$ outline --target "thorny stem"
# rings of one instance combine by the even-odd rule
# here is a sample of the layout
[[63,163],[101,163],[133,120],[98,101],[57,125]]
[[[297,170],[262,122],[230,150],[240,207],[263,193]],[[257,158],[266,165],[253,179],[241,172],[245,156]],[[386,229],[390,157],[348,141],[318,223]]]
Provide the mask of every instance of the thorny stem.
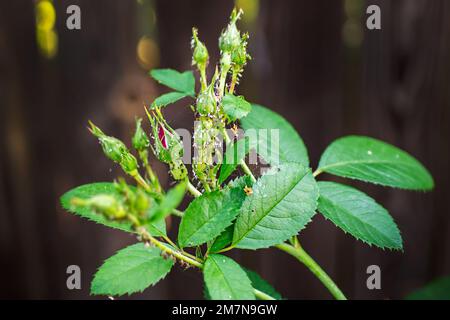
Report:
[[[192,266],[194,266],[202,270],[204,266],[203,262],[194,259],[189,257],[185,254],[174,249],[150,235],[146,229],[142,227],[138,228],[139,234],[143,240],[150,242],[164,252]],[[256,297],[263,300],[277,300],[269,295],[256,289],[252,289]]]
[[314,261],[300,245],[298,242],[297,242],[295,247],[286,243],[276,245],[277,248],[291,255],[304,264],[324,285],[337,300],[347,300],[345,296],[339,288],[323,269]]

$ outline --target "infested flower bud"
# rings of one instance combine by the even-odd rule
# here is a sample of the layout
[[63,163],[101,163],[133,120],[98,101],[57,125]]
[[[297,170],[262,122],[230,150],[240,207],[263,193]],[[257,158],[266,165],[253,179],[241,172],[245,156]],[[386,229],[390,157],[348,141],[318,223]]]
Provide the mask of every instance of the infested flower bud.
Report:
[[246,65],[247,61],[247,60],[251,59],[251,57],[247,52],[247,46],[248,34],[243,34],[241,44],[232,52],[231,57],[232,63],[236,66],[240,68],[241,68]]
[[225,52],[222,56],[220,62],[222,70],[228,70],[231,66],[231,62],[232,62],[231,58],[231,54],[227,52]]
[[170,172],[172,176],[175,180],[183,180],[187,177],[188,173],[187,169],[183,162],[182,161],[178,161],[170,164]]
[[197,64],[198,66],[202,68],[206,67],[207,63],[208,63],[209,55],[206,47],[198,38],[198,32],[196,28],[193,28],[192,31],[193,34],[192,43],[191,43],[194,50],[193,53],[193,58],[192,63],[193,65]]
[[216,98],[214,93],[214,89],[213,85],[214,83],[213,81],[208,89],[200,93],[199,94],[196,101],[196,109],[199,114],[205,116],[214,112],[216,108]]
[[126,173],[132,176],[133,176],[137,175],[137,171],[138,165],[137,159],[129,152],[128,151],[125,153],[123,153],[121,161],[119,163],[124,171]]
[[169,164],[175,162],[180,161],[183,155],[184,151],[182,142],[180,137],[167,123],[164,119],[161,112],[159,108],[155,108],[151,114],[147,111],[148,118],[151,124],[154,141],[153,151],[154,151],[156,157],[161,161]]
[[222,33],[219,39],[219,47],[222,52],[227,52],[231,53],[237,48],[238,48],[241,43],[241,38],[239,30],[237,29],[236,22],[240,17],[242,10],[238,12],[235,8],[231,15],[230,20],[231,20],[226,29]]
[[147,149],[150,145],[150,141],[148,137],[143,129],[141,124],[142,120],[143,119],[139,118],[137,119],[136,120],[136,130],[134,135],[132,139],[132,144],[134,149],[138,151],[143,151]]
[[104,152],[107,157],[113,161],[119,164],[126,173],[134,176],[137,172],[138,164],[136,159],[129,151],[123,142],[118,139],[117,138],[105,135],[99,128],[89,121],[91,133],[98,138]]
[[72,204],[76,206],[88,207],[94,210],[110,219],[122,219],[126,217],[126,211],[122,204],[114,197],[110,195],[104,194],[99,194],[88,199],[74,198],[71,201]]

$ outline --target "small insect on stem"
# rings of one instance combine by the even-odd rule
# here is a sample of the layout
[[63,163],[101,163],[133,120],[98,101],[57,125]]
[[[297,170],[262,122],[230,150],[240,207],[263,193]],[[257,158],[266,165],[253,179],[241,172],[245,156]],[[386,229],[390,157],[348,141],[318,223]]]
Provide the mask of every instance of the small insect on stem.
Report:
[[244,188],[244,192],[245,192],[247,196],[249,196],[253,194],[253,189],[251,187],[245,186]]

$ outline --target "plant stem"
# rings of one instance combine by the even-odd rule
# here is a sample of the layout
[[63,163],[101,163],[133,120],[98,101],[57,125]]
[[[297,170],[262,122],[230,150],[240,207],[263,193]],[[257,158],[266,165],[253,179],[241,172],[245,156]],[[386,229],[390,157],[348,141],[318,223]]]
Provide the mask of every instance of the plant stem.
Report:
[[188,190],[194,197],[198,197],[202,195],[202,193],[193,186],[190,181],[187,181],[187,186]]
[[255,289],[254,288],[254,293],[256,297],[262,300],[276,300],[276,299],[269,295],[259,290]]
[[313,177],[317,177],[318,175],[322,173],[322,171],[318,169],[313,172]]
[[240,161],[240,165],[243,170],[246,174],[250,176],[253,182],[256,182],[256,179],[251,171],[243,159]]
[[[256,182],[256,179],[251,171],[245,162],[245,160],[243,159],[241,160],[240,160],[239,164],[245,173],[250,176],[253,182]],[[231,141],[230,137],[229,137],[225,128],[223,128],[223,132],[222,133],[225,139],[226,144],[228,145]]]
[[144,188],[144,190],[150,192],[151,190],[151,188],[139,173],[136,174],[132,176],[140,186]]
[[207,86],[205,67],[199,68],[200,75],[201,89],[202,91],[206,90]]
[[232,76],[229,92],[229,94],[233,94],[235,87],[235,86],[237,82],[238,70],[235,68],[233,68]]
[[317,277],[337,300],[347,300],[345,296],[342,292],[334,282],[320,266],[309,256],[303,248],[299,245],[295,247],[288,244],[284,243],[276,246],[279,249],[291,255],[308,267],[313,274]]
[[[166,253],[174,257],[200,269],[203,269],[204,265],[203,263],[187,256],[181,252],[168,246],[164,243],[159,241],[148,233],[146,229],[142,227],[138,228],[138,232],[144,240],[148,241],[152,243],[161,250]],[[256,297],[263,300],[277,300],[269,295],[256,289],[252,289]]]
[[148,152],[149,151],[145,150],[143,151],[139,151],[139,157],[141,160],[146,170],[147,175],[150,180],[151,184],[155,187],[158,192],[161,192],[161,187],[158,178],[155,174],[149,163],[148,158]]
[[146,229],[142,227],[138,229],[138,233],[142,236],[143,239],[152,243],[161,250],[166,253],[193,266],[195,266],[201,269],[203,268],[203,264],[202,263],[191,258],[176,250],[171,248],[162,242],[161,242],[152,236],[148,232]]
[[183,217],[184,213],[184,212],[177,209],[173,209],[172,212],[175,216],[182,217]]

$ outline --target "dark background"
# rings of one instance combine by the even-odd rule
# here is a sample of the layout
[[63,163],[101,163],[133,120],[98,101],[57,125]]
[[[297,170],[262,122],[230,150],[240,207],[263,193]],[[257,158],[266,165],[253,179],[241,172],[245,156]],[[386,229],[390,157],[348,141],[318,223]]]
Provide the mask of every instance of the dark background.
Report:
[[[129,235],[82,220],[62,211],[58,199],[61,194],[78,185],[95,181],[111,181],[121,172],[104,157],[96,141],[86,130],[87,120],[91,119],[109,133],[129,141],[135,115],[143,115],[142,101],[150,101],[163,90],[146,75],[151,67],[169,67],[182,70],[190,69],[190,35],[192,26],[197,26],[209,49],[212,65],[217,57],[217,38],[233,6],[233,1],[66,0],[54,2],[57,22],[53,29],[59,43],[38,43],[34,1],[0,1],[0,298],[46,298],[69,299],[89,297],[89,284],[97,267],[114,252],[136,240]],[[401,230],[404,241],[404,252],[384,251],[358,242],[318,215],[300,236],[301,243],[335,280],[350,299],[399,299],[438,276],[450,274],[449,162],[450,60],[450,2],[445,0],[345,1],[292,1],[244,0],[239,2],[247,11],[241,29],[250,31],[250,51],[253,58],[237,91],[249,100],[265,105],[282,114],[298,129],[309,149],[312,164],[316,165],[322,151],[335,138],[348,134],[363,134],[385,140],[410,152],[427,166],[435,178],[436,188],[429,195],[357,184],[391,211]],[[328,293],[307,269],[282,252],[270,249],[232,254],[240,263],[259,272],[287,298],[330,299]],[[168,279],[132,298],[202,298],[201,273],[175,267]],[[192,116],[182,103],[167,108],[166,114],[176,128],[191,126]],[[382,30],[368,31],[365,26],[367,4],[379,4],[382,14]],[[80,265],[82,272],[82,291],[66,289],[66,267],[72,264]],[[366,267],[372,264],[380,265],[382,272],[382,290],[366,289]],[[81,30],[66,29],[66,7],[72,4],[81,6]],[[167,171],[163,165],[154,164],[168,187]]]

